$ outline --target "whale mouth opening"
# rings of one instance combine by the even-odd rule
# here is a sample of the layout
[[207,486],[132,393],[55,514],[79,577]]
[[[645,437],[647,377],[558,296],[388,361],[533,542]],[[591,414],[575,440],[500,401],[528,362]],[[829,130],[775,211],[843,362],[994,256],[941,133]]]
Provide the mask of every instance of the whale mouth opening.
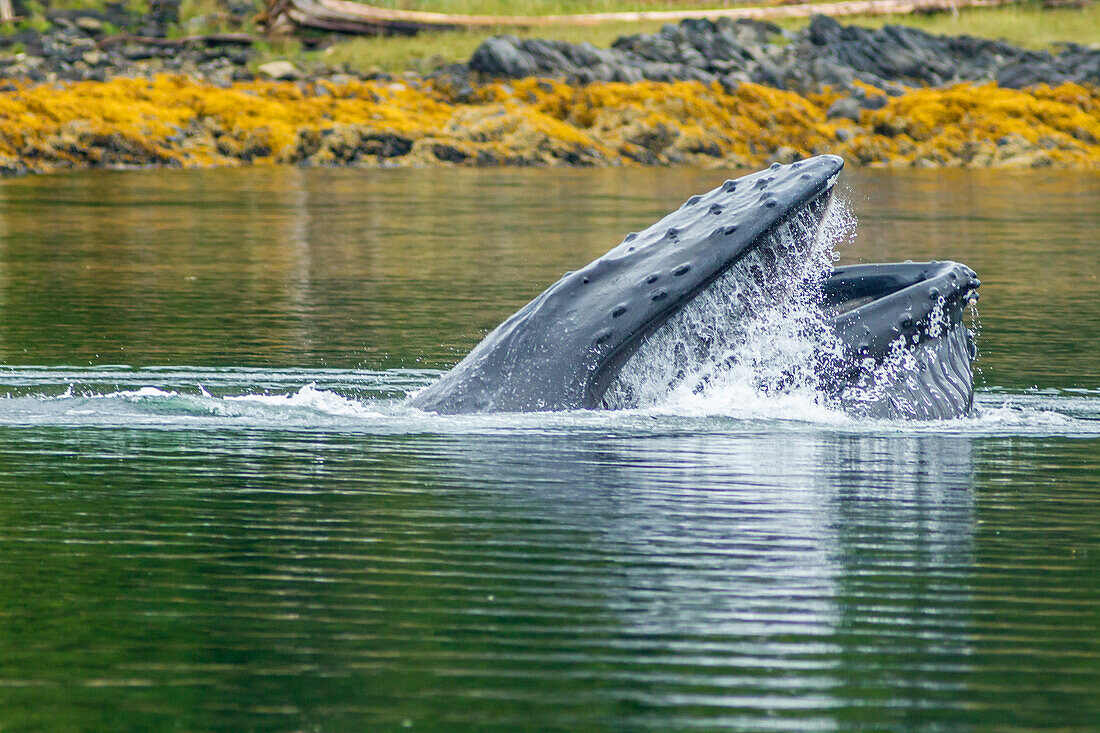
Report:
[[698,395],[739,367],[757,390],[767,392],[795,382],[813,379],[815,354],[821,350],[836,351],[822,304],[822,285],[832,268],[836,243],[847,237],[855,223],[846,206],[835,201],[831,178],[815,196],[789,213],[698,289],[681,307],[634,340],[628,352],[603,368],[608,372],[595,382],[607,385],[595,404],[604,409],[628,409],[657,405],[681,390]]

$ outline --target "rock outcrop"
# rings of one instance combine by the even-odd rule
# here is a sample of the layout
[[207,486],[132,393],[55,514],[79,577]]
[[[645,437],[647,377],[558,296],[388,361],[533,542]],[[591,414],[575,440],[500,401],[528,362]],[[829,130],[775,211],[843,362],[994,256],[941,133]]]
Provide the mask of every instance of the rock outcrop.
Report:
[[1000,41],[972,37],[934,35],[909,26],[889,25],[876,29],[844,25],[819,14],[800,32],[791,32],[764,21],[686,20],[677,25],[666,25],[657,33],[621,37],[607,50],[590,45],[502,36],[489,39],[474,52],[467,68],[490,77],[553,77],[581,83],[597,81],[716,81],[730,87],[748,81],[801,92],[818,90],[825,86],[850,89],[855,80],[888,90],[906,86],[939,86],[966,81],[979,82],[992,81],[1009,88],[1069,82],[1100,85],[1100,49],[1065,43],[1057,53],[1025,49]]

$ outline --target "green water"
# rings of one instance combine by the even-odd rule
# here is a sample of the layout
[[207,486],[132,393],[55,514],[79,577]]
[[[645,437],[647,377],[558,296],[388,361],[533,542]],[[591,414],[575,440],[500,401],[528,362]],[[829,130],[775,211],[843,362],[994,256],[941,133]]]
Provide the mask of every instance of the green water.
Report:
[[716,394],[708,408],[673,403],[655,411],[441,418],[403,408],[401,396],[427,383],[544,286],[727,176],[711,171],[314,171],[274,170],[85,174],[0,181],[0,730],[601,730],[1096,729],[1100,720],[1100,478],[1100,175],[846,172],[846,197],[860,224],[842,261],[953,258],[975,267],[982,280],[978,416],[940,424],[867,423],[800,404],[740,403]]

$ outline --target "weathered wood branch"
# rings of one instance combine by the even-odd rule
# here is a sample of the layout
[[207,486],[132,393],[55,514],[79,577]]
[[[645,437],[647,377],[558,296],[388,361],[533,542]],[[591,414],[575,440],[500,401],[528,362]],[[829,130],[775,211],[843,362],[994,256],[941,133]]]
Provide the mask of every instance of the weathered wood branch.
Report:
[[0,0],[0,22],[8,23],[13,22],[15,17],[11,0]]
[[833,16],[904,14],[918,12],[951,11],[966,7],[989,7],[1010,4],[1019,0],[853,0],[823,4],[805,3],[749,7],[666,11],[642,11],[569,15],[515,16],[461,15],[383,8],[346,0],[269,0],[265,21],[270,25],[287,21],[296,26],[353,33],[408,32],[430,29],[498,27],[588,26],[611,22],[673,22],[689,18],[717,19],[721,18],[767,20],[786,18],[802,18],[817,14]]

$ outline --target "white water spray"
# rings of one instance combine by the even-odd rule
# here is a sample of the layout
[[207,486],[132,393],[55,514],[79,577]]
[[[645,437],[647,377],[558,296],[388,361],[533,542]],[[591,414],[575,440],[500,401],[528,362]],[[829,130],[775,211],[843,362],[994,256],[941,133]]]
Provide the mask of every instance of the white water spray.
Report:
[[798,395],[798,402],[820,404],[818,360],[822,354],[838,354],[839,346],[822,307],[821,286],[834,263],[836,247],[851,236],[856,222],[846,205],[833,200],[820,222],[811,211],[803,211],[784,224],[646,339],[622,369],[605,394],[603,405],[611,409],[644,408],[724,397],[723,402],[736,401],[749,402]]

